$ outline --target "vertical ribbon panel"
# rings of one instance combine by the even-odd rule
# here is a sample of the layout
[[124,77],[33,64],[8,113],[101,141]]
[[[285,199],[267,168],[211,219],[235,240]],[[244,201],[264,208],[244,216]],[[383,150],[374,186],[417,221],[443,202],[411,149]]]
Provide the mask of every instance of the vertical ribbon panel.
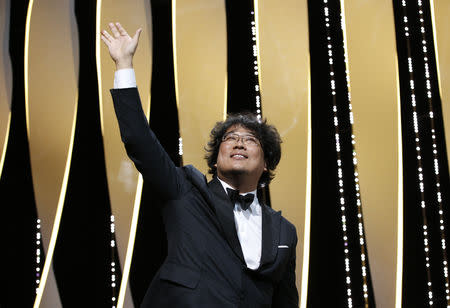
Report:
[[271,0],[255,3],[255,7],[259,37],[261,74],[260,79],[263,117],[276,126],[283,140],[281,161],[276,171],[276,177],[270,185],[271,202],[275,210],[282,210],[284,216],[296,226],[298,236],[296,278],[299,291],[301,307],[306,307],[309,255],[310,189],[311,166],[310,161],[310,110],[309,106],[310,96],[310,73],[308,34],[307,1],[298,1],[288,0],[282,2]]
[[111,205],[111,211],[115,218],[115,230],[116,240],[122,272],[122,278],[117,307],[134,307],[128,283],[128,279],[132,257],[143,182],[141,177],[128,157],[121,139],[117,121],[115,115],[111,96],[109,91],[113,86],[115,67],[114,63],[110,57],[107,47],[103,45],[99,36],[101,30],[106,30],[111,33],[108,22],[120,22],[132,37],[140,26],[143,30],[140,37],[139,45],[133,60],[137,83],[140,93],[144,111],[147,117],[149,116],[150,104],[151,64],[152,55],[151,48],[151,39],[152,35],[150,1],[124,1],[104,0],[97,2],[97,67],[99,79],[99,86],[101,121],[105,154],[106,171]]
[[180,125],[180,135],[182,139],[182,151],[184,164],[193,164],[204,173],[208,172],[204,157],[204,148],[208,140],[210,130],[217,121],[223,120],[226,114],[226,89],[227,67],[226,23],[225,4],[223,0],[177,0],[172,3],[173,11],[173,26],[175,81]]
[[25,48],[25,90],[27,127],[30,149],[30,157],[35,197],[38,215],[41,221],[42,241],[46,256],[40,284],[35,301],[35,307],[41,305],[45,307],[57,307],[61,306],[60,300],[51,264],[62,213],[70,165],[74,136],[77,105],[79,57],[78,45],[78,36],[76,25],[73,0],[37,0],[29,2]]
[[341,7],[345,20],[344,37],[347,45],[350,86],[354,118],[353,132],[357,141],[355,147],[358,154],[358,166],[364,222],[373,287],[377,306],[384,307],[399,307],[401,296],[402,261],[402,235],[403,221],[402,210],[403,206],[402,197],[403,192],[402,181],[402,147],[400,113],[400,105],[394,21],[392,2],[387,0],[379,1],[341,1]]

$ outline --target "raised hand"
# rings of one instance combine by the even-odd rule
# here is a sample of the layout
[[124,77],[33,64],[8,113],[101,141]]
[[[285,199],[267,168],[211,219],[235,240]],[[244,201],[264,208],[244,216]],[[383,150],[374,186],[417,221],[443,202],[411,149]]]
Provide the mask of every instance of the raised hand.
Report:
[[137,30],[133,37],[130,37],[124,28],[118,23],[108,23],[112,34],[111,36],[105,29],[101,33],[101,38],[103,42],[107,45],[110,55],[116,64],[116,69],[132,68],[132,60],[138,44],[140,34],[142,31],[141,27]]

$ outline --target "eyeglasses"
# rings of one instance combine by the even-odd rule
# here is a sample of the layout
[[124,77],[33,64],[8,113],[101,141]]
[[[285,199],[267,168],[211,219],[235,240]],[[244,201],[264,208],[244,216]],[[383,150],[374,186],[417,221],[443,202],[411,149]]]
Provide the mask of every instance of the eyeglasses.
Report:
[[223,135],[222,142],[231,143],[237,143],[241,140],[243,144],[247,146],[258,146],[260,143],[258,139],[255,136],[247,134],[246,135],[242,135],[235,133],[228,133],[228,134]]

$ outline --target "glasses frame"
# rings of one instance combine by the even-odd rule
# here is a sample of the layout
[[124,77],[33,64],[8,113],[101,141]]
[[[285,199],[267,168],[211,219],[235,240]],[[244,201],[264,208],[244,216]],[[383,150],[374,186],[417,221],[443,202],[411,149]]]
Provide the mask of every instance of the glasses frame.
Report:
[[[257,137],[251,134],[239,134],[232,132],[230,132],[225,134],[222,138],[222,142],[229,143],[237,143],[241,142],[243,144],[247,146],[261,146],[261,143]],[[227,137],[232,137],[234,138],[229,138]]]

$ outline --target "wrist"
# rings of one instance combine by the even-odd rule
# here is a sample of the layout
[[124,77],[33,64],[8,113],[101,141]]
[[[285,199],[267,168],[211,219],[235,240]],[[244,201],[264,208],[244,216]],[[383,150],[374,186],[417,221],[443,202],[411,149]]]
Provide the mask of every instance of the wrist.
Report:
[[130,59],[124,59],[116,61],[116,70],[124,69],[133,68],[132,60]]

